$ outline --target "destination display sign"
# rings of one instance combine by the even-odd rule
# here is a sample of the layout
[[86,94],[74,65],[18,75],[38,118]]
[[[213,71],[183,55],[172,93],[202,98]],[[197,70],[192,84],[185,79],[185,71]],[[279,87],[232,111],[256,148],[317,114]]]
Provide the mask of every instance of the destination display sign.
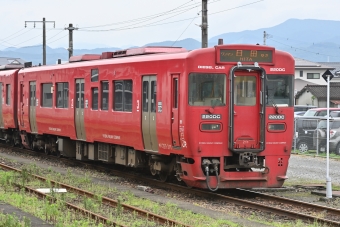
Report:
[[254,50],[234,49],[221,49],[220,52],[220,62],[249,62],[268,63],[272,63],[273,61],[273,51],[271,50]]

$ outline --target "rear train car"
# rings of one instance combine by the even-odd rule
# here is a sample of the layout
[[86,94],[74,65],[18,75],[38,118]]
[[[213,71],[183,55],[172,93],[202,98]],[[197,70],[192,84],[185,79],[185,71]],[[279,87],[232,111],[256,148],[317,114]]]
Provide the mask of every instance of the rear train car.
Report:
[[146,47],[114,52],[107,52],[100,55],[73,56],[68,64],[27,68],[18,71],[17,93],[18,129],[22,146],[33,149],[83,160],[96,160],[134,168],[147,168],[162,180],[174,176],[188,186],[212,190],[227,188],[278,187],[284,183],[290,155],[293,132],[293,96],[294,60],[292,56],[268,46],[252,45],[218,45],[214,47],[188,51],[181,48],[161,47]]
[[18,96],[17,89],[18,73],[19,69],[14,69],[17,67],[13,66],[9,68],[3,67],[0,71],[0,89],[1,93],[0,106],[0,140],[4,141],[9,144],[13,145],[17,145],[21,144],[21,140],[20,135],[18,131],[17,107],[17,94]]

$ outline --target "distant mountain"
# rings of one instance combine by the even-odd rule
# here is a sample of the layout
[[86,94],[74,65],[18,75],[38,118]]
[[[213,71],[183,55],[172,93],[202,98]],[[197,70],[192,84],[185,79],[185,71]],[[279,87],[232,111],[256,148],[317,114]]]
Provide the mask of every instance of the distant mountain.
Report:
[[273,46],[278,49],[291,53],[293,56],[315,62],[340,61],[340,29],[336,29],[340,26],[340,21],[321,20],[311,19],[300,20],[298,19],[290,19],[280,24],[273,27],[254,30],[249,30],[240,32],[226,33],[213,37],[209,39],[209,47],[217,44],[219,38],[223,38],[224,43],[240,43],[257,44],[255,43],[263,44],[264,30],[268,35],[268,39],[266,39],[266,45]]
[[201,47],[201,42],[191,38],[187,38],[187,39],[176,41],[166,41],[154,43],[150,43],[143,46],[170,46],[179,47],[183,47],[189,50],[197,49]]
[[[264,38],[264,30],[267,34],[266,45],[273,46],[278,49],[289,52],[296,57],[315,62],[340,62],[340,29],[336,29],[340,26],[340,21],[321,20],[309,19],[302,20],[296,19],[290,19],[282,23],[273,27],[237,32],[223,33],[217,36],[212,37],[208,40],[209,46],[217,45],[219,39],[223,39],[224,44],[263,44]],[[42,46],[32,46],[20,48],[10,48],[0,51],[0,56],[5,57],[12,57],[21,58],[27,61],[32,61],[35,66],[42,62]],[[144,46],[170,46],[183,47],[189,50],[197,49],[201,47],[201,42],[191,38],[180,40],[171,42],[171,40],[145,44]],[[47,64],[55,64],[59,58],[63,61],[68,61],[68,51],[64,48],[59,48],[53,49],[47,46],[46,50],[47,56]],[[115,51],[124,48],[114,47],[109,48],[81,49],[74,49],[74,55],[89,54],[98,54],[109,51]]]
[[[0,52],[0,56],[5,57],[12,57],[24,59],[26,61],[32,61],[33,65],[37,65],[42,64],[42,53],[43,49],[42,44],[38,46],[33,46],[18,48],[7,48]],[[49,65],[57,64],[55,63],[60,59],[63,61],[68,61],[69,53],[67,49],[63,48],[56,48],[54,49],[47,46],[46,49],[46,63]],[[76,49],[73,51],[73,55],[92,54],[101,54],[102,52],[115,51],[121,48],[117,48],[111,47],[113,48],[107,48],[85,49]]]

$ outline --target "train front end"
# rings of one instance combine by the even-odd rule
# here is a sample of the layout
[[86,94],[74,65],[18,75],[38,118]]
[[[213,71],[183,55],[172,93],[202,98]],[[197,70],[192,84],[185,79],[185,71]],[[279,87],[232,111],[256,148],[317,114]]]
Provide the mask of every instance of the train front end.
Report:
[[278,51],[271,47],[256,45],[218,45],[213,48],[201,49],[193,52],[188,59],[188,72],[187,87],[181,91],[186,92],[187,96],[185,123],[184,138],[186,138],[188,153],[181,164],[182,172],[182,179],[189,186],[208,189],[214,191],[218,189],[229,188],[281,187],[287,178],[286,174],[291,150],[294,117],[293,108],[294,74],[294,58],[287,53]]

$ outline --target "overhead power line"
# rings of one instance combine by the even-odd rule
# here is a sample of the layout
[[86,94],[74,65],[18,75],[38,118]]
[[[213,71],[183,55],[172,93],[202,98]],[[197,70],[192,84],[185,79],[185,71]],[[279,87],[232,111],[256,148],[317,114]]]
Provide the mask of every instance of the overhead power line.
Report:
[[289,44],[283,43],[274,39],[270,39],[270,40],[283,45],[292,48],[290,49],[298,50],[314,54],[319,55],[333,57],[340,57],[340,55],[335,55],[325,54],[323,53],[310,51],[305,49],[293,46]]
[[43,23],[43,65],[46,65],[46,30],[45,26],[47,26],[44,24],[49,23],[54,23],[54,28],[55,26],[55,21],[46,21],[44,17],[42,21],[25,21],[25,28],[28,22],[29,23],[34,23],[34,28],[36,23]]
[[[95,30],[91,29],[85,29],[81,27],[80,26],[78,31],[89,32],[101,32],[116,31],[129,30],[139,28],[147,27],[158,26],[167,24],[176,23],[189,20],[195,19],[197,17],[193,17],[164,23],[157,23],[171,18],[172,18],[179,15],[183,13],[181,10],[180,12],[175,15],[156,21],[150,23],[137,26],[133,26],[137,24],[144,23],[142,22],[141,22],[131,25],[124,26],[116,28]],[[213,13],[209,13],[208,15],[213,15],[217,14],[236,9],[240,8],[254,4],[264,1],[265,0],[260,0],[254,2],[242,5],[224,10]],[[190,9],[193,9],[198,7],[202,4],[198,4],[198,5]],[[214,3],[221,0],[217,0],[212,3]],[[120,24],[122,23],[118,22],[114,24]],[[189,10],[185,11],[186,12]]]

